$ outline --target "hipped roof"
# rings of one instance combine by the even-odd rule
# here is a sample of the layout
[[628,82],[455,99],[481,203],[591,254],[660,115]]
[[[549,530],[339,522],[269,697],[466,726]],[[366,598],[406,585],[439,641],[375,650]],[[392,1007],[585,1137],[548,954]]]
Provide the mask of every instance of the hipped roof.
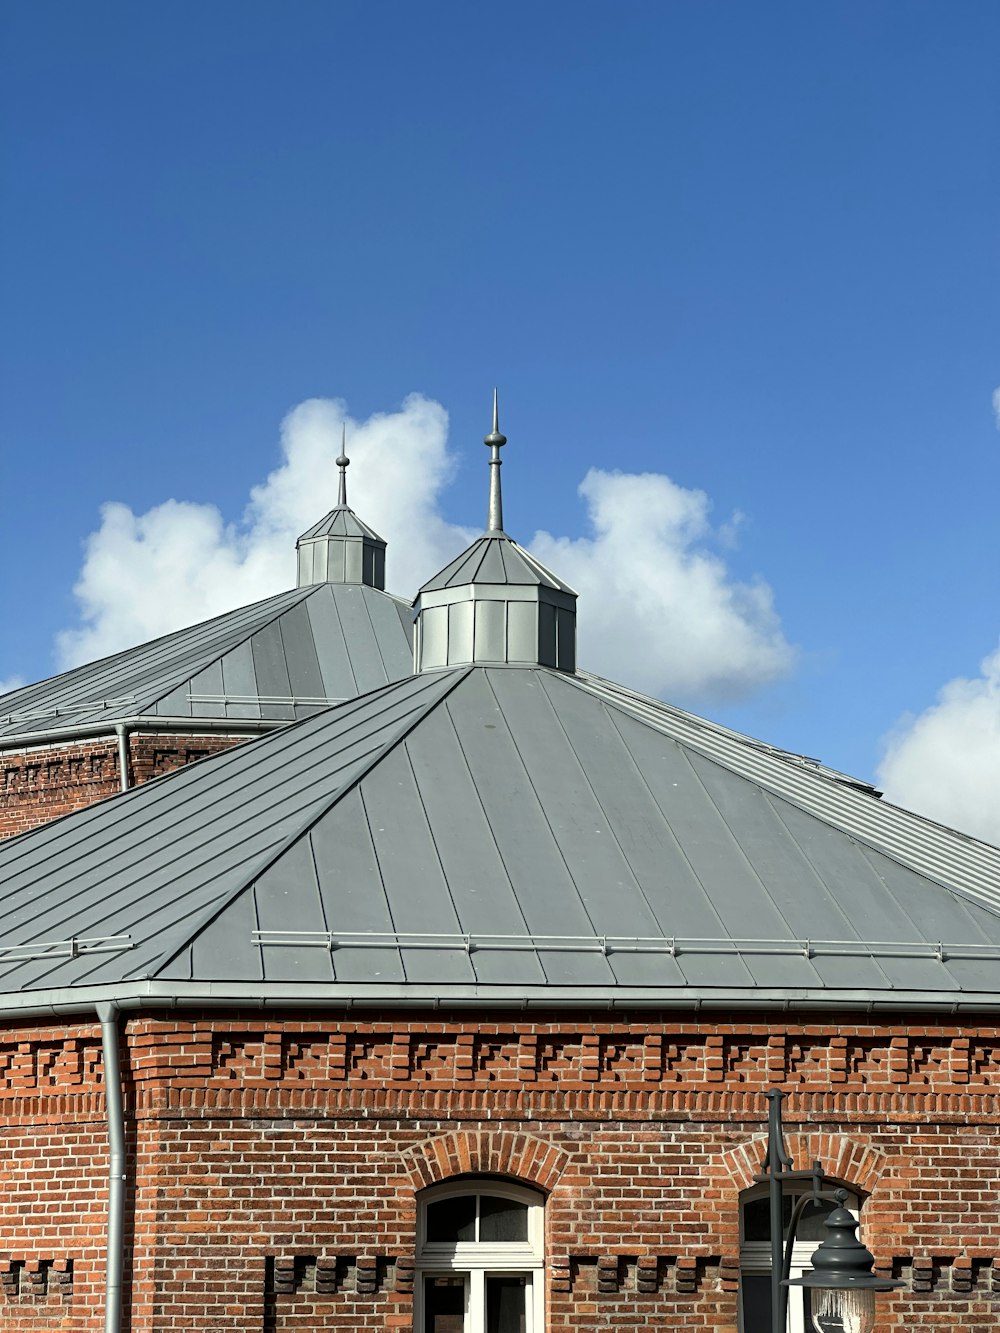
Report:
[[0,746],[32,741],[63,727],[105,727],[119,720],[136,718],[296,720],[335,700],[355,697],[412,672],[412,617],[407,603],[369,586],[322,583],[285,592],[0,696]]
[[110,995],[152,1002],[555,1004],[982,1008],[998,1003],[1000,972],[1000,851],[892,807],[815,766],[592,678],[527,667],[470,667],[410,677],[0,845],[0,1003],[10,1007]]

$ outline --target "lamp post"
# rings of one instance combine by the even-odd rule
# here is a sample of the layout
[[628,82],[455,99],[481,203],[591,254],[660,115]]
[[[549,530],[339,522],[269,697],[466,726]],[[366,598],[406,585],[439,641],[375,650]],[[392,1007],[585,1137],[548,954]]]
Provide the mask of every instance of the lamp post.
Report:
[[[781,1117],[782,1090],[773,1089],[766,1094],[769,1100],[767,1154],[755,1179],[769,1184],[771,1265],[771,1333],[786,1333],[789,1286],[799,1286],[811,1291],[811,1321],[817,1333],[873,1333],[875,1316],[874,1293],[899,1287],[902,1282],[877,1277],[873,1272],[874,1256],[856,1237],[857,1222],[844,1205],[849,1195],[826,1178],[818,1161],[808,1170],[795,1170],[784,1142]],[[823,1223],[829,1233],[811,1257],[812,1267],[795,1280],[789,1276],[797,1226],[806,1204],[822,1199],[835,1200],[838,1205]],[[783,1185],[791,1180],[812,1181],[812,1192],[799,1197],[790,1216],[787,1240],[783,1241]]]

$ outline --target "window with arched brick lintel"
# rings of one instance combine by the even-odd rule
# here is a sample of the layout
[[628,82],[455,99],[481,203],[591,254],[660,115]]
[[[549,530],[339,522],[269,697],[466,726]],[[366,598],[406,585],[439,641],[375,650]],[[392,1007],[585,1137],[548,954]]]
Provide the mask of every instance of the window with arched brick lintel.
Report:
[[[739,1199],[740,1253],[739,1333],[771,1333],[771,1259],[769,1186],[763,1182],[744,1190]],[[810,1264],[812,1254],[827,1235],[823,1221],[837,1205],[833,1200],[822,1199],[805,1205],[797,1225],[790,1272],[791,1277],[799,1277]],[[810,1291],[792,1286],[789,1290],[787,1333],[811,1333]],[[786,1241],[793,1207],[800,1197],[811,1193],[810,1182],[806,1181],[785,1182],[783,1193],[783,1242]],[[845,1206],[859,1219],[863,1201],[856,1192],[849,1190]]]
[[544,1333],[544,1193],[501,1177],[462,1176],[428,1187],[418,1197],[416,1250],[415,1319],[416,1333]]

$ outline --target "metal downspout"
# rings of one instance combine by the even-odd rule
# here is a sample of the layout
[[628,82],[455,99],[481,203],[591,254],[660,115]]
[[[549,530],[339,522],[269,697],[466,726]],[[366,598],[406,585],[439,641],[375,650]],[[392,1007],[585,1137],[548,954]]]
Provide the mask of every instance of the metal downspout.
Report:
[[121,1333],[124,1250],[126,1159],[125,1132],[119,1049],[118,1007],[114,1002],[98,1003],[97,1012],[102,1026],[102,1043],[109,1152],[105,1302],[104,1333]]
[[117,739],[120,788],[122,792],[128,790],[130,785],[129,776],[128,733],[127,725],[123,722],[119,722],[114,725]]

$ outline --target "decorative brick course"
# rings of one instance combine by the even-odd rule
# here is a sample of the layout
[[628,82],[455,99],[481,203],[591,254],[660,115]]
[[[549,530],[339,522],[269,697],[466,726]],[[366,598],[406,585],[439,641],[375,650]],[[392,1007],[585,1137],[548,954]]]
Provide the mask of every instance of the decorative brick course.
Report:
[[[120,793],[118,748],[115,734],[48,745],[0,749],[0,841]],[[246,734],[222,735],[163,735],[134,731],[128,735],[130,784],[136,787],[164,773],[246,741]]]
[[[1000,1326],[1000,1162],[996,1148],[1000,1117],[995,1028],[951,1023],[881,1028],[867,1020],[719,1023],[640,1017],[514,1015],[371,1014],[314,1021],[300,1016],[130,1016],[123,1047],[130,1146],[131,1283],[127,1303],[133,1333],[410,1330],[419,1189],[459,1174],[499,1174],[530,1183],[546,1193],[547,1319],[549,1333],[589,1333],[596,1324],[644,1333],[678,1330],[731,1333],[736,1329],[740,1196],[761,1164],[768,1079],[785,1072],[787,1143],[799,1167],[818,1157],[828,1172],[865,1196],[865,1236],[882,1271],[903,1277],[905,1288],[880,1300],[879,1329],[984,1333]],[[0,1333],[96,1333],[100,1326],[107,1154],[98,1027],[80,1022],[62,1028],[24,1023],[9,1030],[0,1046],[0,1257]],[[815,1074],[843,1051],[844,1081],[833,1086]],[[973,1081],[964,1081],[964,1051],[977,1052]]]

